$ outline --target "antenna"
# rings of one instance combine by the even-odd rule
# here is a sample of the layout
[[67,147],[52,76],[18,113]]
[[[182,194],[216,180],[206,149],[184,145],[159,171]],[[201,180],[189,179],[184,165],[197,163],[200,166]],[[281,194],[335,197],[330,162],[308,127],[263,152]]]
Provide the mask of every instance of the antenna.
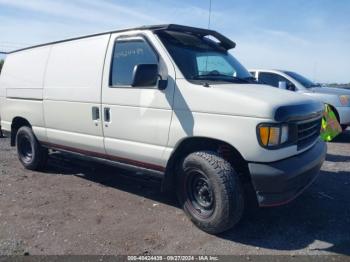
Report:
[[208,29],[210,29],[211,19],[211,14],[212,4],[212,0],[209,0],[209,12],[208,17],[209,15],[208,20]]

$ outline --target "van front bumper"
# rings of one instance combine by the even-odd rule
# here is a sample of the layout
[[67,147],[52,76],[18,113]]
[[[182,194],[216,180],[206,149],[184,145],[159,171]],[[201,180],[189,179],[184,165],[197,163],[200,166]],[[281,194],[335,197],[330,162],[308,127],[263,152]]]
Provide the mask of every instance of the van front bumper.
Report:
[[286,159],[271,163],[248,163],[249,170],[251,175],[253,185],[255,189],[259,206],[276,206],[285,204],[293,200],[305,190],[315,180],[326,157],[327,147],[323,141],[318,141],[312,148],[298,155]]

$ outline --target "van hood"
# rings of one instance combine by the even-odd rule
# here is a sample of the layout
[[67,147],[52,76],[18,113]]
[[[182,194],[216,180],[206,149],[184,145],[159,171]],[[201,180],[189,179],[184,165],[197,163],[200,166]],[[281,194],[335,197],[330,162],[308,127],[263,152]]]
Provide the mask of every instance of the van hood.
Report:
[[274,120],[279,122],[306,119],[322,114],[324,108],[323,103],[311,97],[285,90],[280,89],[265,85],[255,84],[210,84],[209,88],[198,85],[191,84],[190,88],[181,88],[180,92],[182,96],[176,96],[175,103],[176,108],[184,109],[188,108],[193,112],[201,112],[232,115],[247,117],[254,117]]
[[339,88],[325,87],[313,87],[315,88],[310,88],[310,91],[317,93],[331,94],[338,95],[349,95],[350,97],[350,90],[348,89]]
[[312,98],[307,97],[304,95],[281,89],[265,85],[247,84],[249,85],[237,85],[239,86],[222,85],[214,86],[215,89],[221,90],[229,95],[235,96],[235,102],[241,104],[241,108],[245,108],[249,105],[251,115],[256,115],[257,117],[270,118],[279,122],[299,120],[313,118],[321,114],[322,114],[324,107],[322,103]]

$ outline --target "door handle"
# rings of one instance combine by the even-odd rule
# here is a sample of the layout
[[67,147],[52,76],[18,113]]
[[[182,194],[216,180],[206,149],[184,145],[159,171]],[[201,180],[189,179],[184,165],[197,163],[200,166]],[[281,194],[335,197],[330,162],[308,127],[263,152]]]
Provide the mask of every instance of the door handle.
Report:
[[100,112],[99,107],[94,106],[93,108],[92,106],[92,120],[96,121],[100,119]]
[[105,109],[104,107],[104,121],[108,123],[111,121],[110,116],[110,108],[106,107]]

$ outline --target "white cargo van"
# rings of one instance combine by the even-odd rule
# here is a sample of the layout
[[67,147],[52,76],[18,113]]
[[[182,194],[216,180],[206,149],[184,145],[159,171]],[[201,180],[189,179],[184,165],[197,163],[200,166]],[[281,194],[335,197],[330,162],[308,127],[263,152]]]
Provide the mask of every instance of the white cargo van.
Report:
[[161,25],[104,33],[37,46],[10,53],[6,60],[0,80],[1,123],[3,130],[11,134],[11,146],[17,146],[19,159],[26,168],[36,170],[44,167],[48,156],[48,149],[65,151],[163,176],[163,190],[175,190],[186,213],[198,227],[210,233],[218,233],[230,228],[239,221],[245,208],[246,188],[253,187],[255,197],[260,206],[273,206],[286,203],[301,193],[316,177],[325,158],[326,146],[319,138],[323,104],[308,97],[266,86],[256,84],[249,73],[227,50],[235,47],[235,43],[215,31],[176,25]]
[[283,70],[281,70],[251,69],[253,70],[249,70],[251,73],[259,82],[277,87],[281,87],[290,91],[294,91],[308,95],[312,97],[330,105],[335,113],[339,122],[344,130],[350,125],[350,90],[339,88],[333,88],[322,86],[313,82],[305,77],[295,72]]

